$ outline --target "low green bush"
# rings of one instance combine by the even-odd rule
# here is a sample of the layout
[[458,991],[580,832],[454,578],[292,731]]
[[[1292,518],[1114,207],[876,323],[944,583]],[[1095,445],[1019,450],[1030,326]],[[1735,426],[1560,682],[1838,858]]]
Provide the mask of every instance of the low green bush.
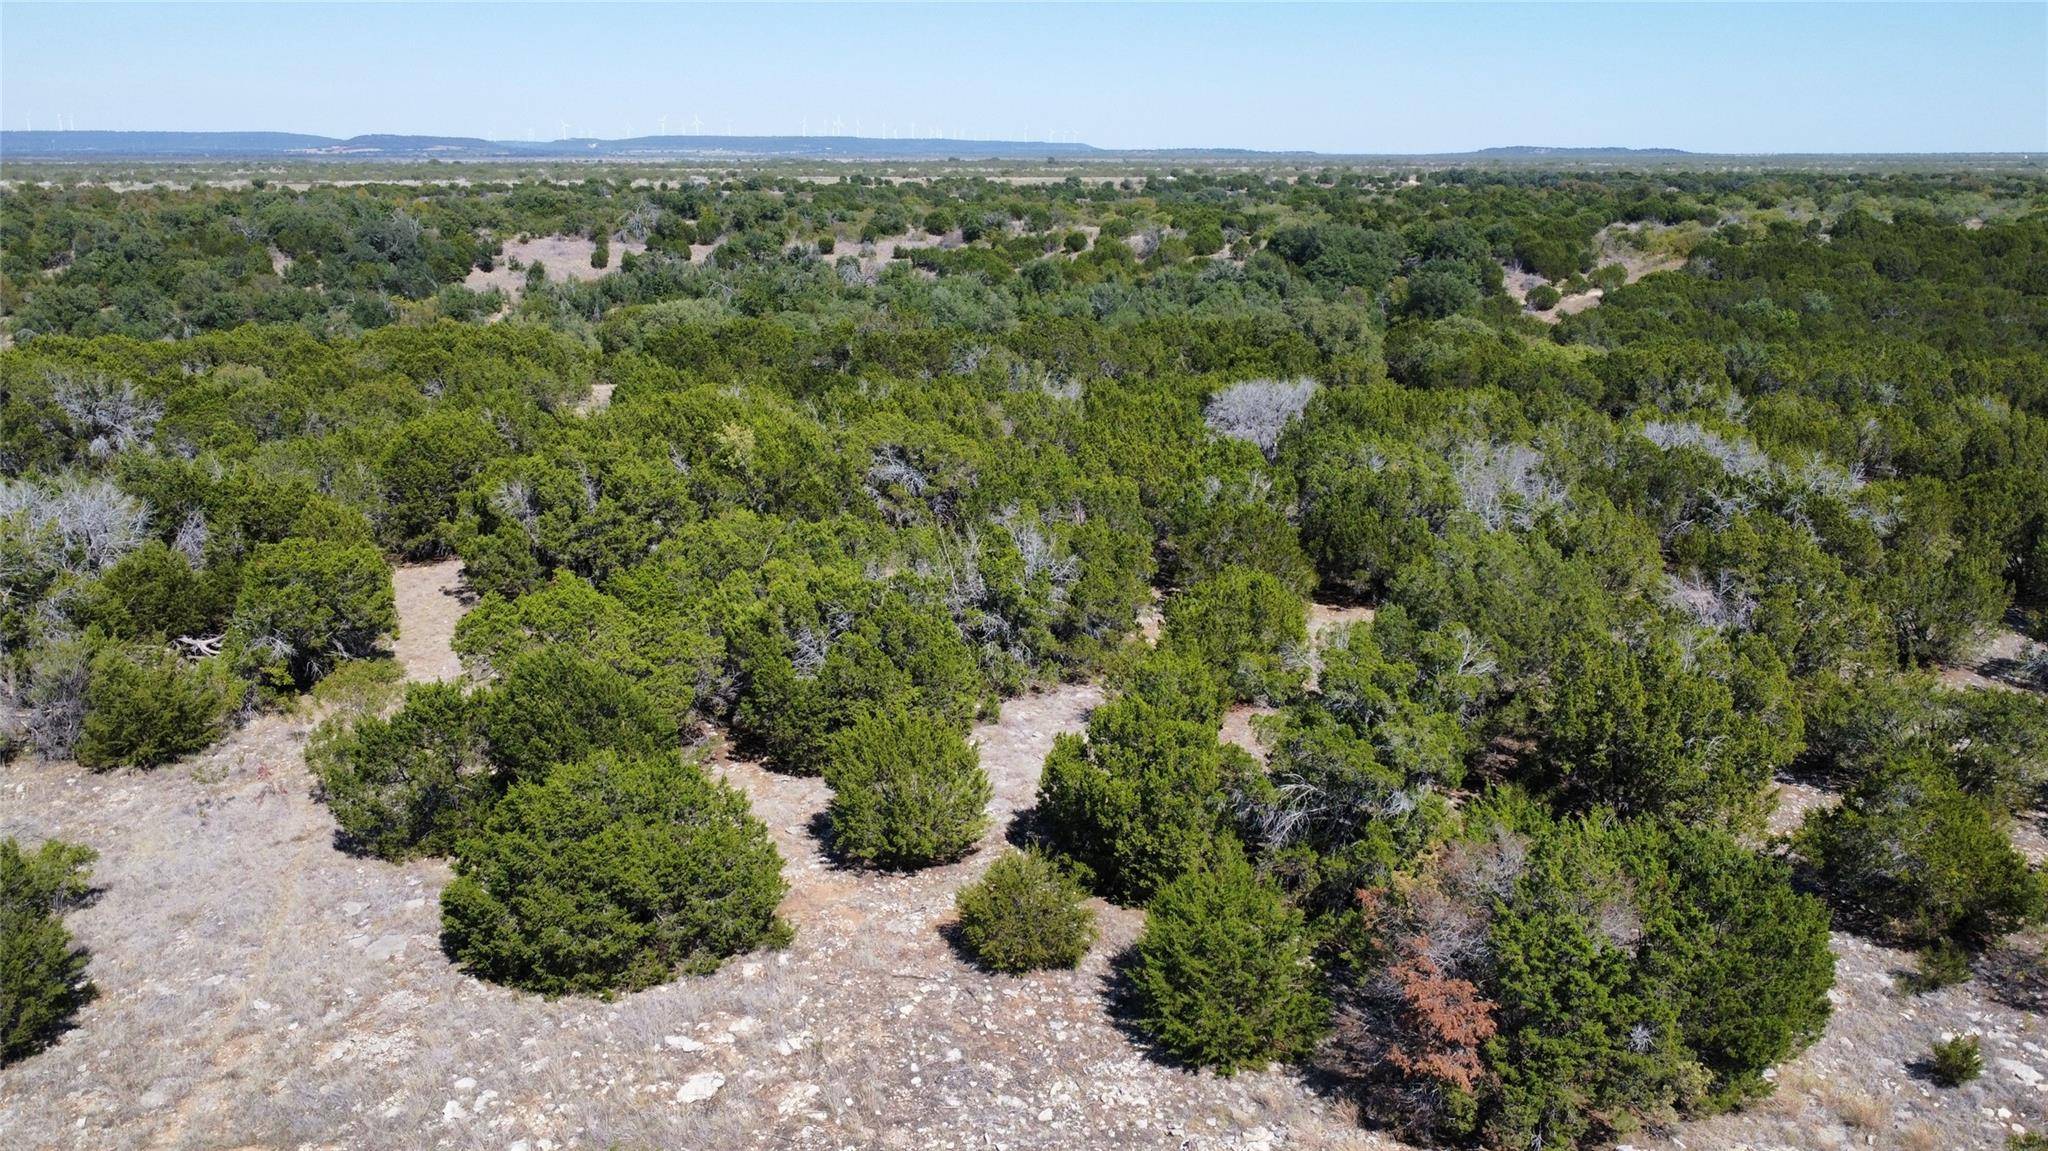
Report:
[[308,744],[307,759],[347,844],[370,855],[395,860],[422,854],[446,854],[484,816],[496,791],[478,723],[479,700],[466,697],[457,684],[415,684],[407,690],[403,707],[388,719],[369,714],[354,721],[334,720],[320,726]]
[[1904,978],[1905,989],[1914,994],[1928,993],[1968,981],[1973,975],[1971,955],[1966,949],[1950,941],[1941,940],[1922,948],[1916,956],[1915,969]]
[[154,539],[112,565],[84,592],[81,613],[88,624],[97,624],[111,636],[121,639],[152,637],[159,639],[207,634],[226,607],[220,603],[220,581],[195,570],[186,557]]
[[915,868],[956,859],[972,850],[988,823],[986,808],[993,792],[976,750],[949,720],[928,711],[912,711],[899,714],[864,716],[830,739],[824,777],[834,792],[828,811],[833,849],[848,859],[883,867]]
[[807,774],[821,768],[830,738],[865,713],[894,713],[914,709],[935,712],[964,727],[985,701],[986,687],[973,651],[939,605],[915,602],[893,589],[845,605],[851,625],[822,644],[831,629],[802,624],[793,631],[776,619],[775,593],[726,636],[733,658],[744,670],[732,713],[735,730],[785,770]]
[[155,767],[206,748],[220,733],[240,687],[217,659],[188,664],[170,651],[134,652],[111,646],[94,657],[84,697],[84,719],[74,752],[80,764],[98,771],[124,766]]
[[1096,938],[1093,911],[1084,904],[1086,894],[1079,881],[1046,855],[1031,851],[1010,853],[995,861],[981,879],[960,891],[956,897],[961,941],[978,962],[991,970],[1014,973],[1040,969],[1071,968],[1078,964]]
[[779,856],[764,826],[750,814],[745,797],[674,754],[631,756],[606,751],[512,786],[491,810],[479,831],[460,842],[454,862],[456,877],[442,895],[442,944],[452,959],[480,978],[546,994],[610,994],[652,986],[682,973],[707,973],[733,954],[788,938],[774,913],[786,890]]
[[1947,1040],[1937,1042],[1932,1046],[1928,1072],[1937,1084],[1950,1088],[1959,1087],[1980,1077],[1983,1069],[1983,1062],[1980,1039],[1975,1036],[1955,1036]]
[[1877,767],[1849,791],[1839,806],[1810,814],[1795,840],[1795,848],[1816,867],[1824,887],[1840,909],[1908,943],[1929,944],[1944,940],[1975,948],[2043,918],[2048,902],[2042,878],[2011,845],[1993,806],[1963,791],[1948,767],[1921,757],[1905,757]]
[[[463,616],[454,633],[454,650],[471,673],[492,673],[510,668],[521,653],[556,646],[617,669],[638,683],[651,699],[679,724],[691,718],[699,686],[718,683],[724,654],[722,646],[677,611],[634,611],[575,575],[558,571],[552,580],[512,599],[488,593]],[[473,553],[465,546],[465,574]]]
[[676,727],[632,680],[617,670],[557,648],[543,648],[518,656],[481,705],[481,727],[492,761],[513,780],[542,776],[554,765],[573,762],[601,748],[633,756],[659,754],[676,746]]
[[93,992],[85,974],[88,958],[59,918],[62,912],[81,901],[89,892],[89,867],[97,856],[89,847],[46,840],[35,853],[26,853],[13,838],[0,841],[0,1066],[15,1062],[45,1047]]
[[1133,950],[1130,974],[1139,1024],[1161,1049],[1176,1058],[1228,1074],[1305,1054],[1326,1029],[1329,1010],[1318,986],[1302,916],[1273,885],[1259,877],[1239,849],[1223,850],[1212,865],[1190,872],[1162,887],[1148,906],[1145,927]]
[[388,564],[372,545],[345,546],[302,537],[258,547],[246,566],[231,625],[253,666],[273,687],[305,690],[342,660],[372,655],[379,637],[397,629],[395,596]]
[[384,711],[387,705],[397,702],[405,690],[404,669],[393,659],[352,660],[337,668],[318,683],[302,702],[302,707],[316,714],[326,715],[356,716]]
[[1087,867],[1094,890],[1123,905],[1142,905],[1160,886],[1212,859],[1234,823],[1232,795],[1257,772],[1257,762],[1240,748],[1218,742],[1215,725],[1177,717],[1172,707],[1203,708],[1200,692],[1183,692],[1162,679],[1163,707],[1134,692],[1095,710],[1085,739],[1072,733],[1059,735],[1046,761],[1038,794],[1038,809],[1056,849]]
[[1164,641],[1176,649],[1192,653],[1216,671],[1233,702],[1269,702],[1290,699],[1299,692],[1305,677],[1307,638],[1305,601],[1276,577],[1266,572],[1230,566],[1169,600],[1165,610]]
[[1111,685],[1124,694],[1141,699],[1167,718],[1218,727],[1225,714],[1225,701],[1221,686],[1208,666],[1195,656],[1169,648],[1151,648],[1124,666],[1114,668],[1109,678]]

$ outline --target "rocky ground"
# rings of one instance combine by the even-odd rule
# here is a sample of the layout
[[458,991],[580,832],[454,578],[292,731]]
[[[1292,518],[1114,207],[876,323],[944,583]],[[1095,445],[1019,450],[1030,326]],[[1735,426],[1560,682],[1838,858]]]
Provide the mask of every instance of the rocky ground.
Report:
[[[2048,1127],[2048,1027],[2040,1013],[2048,1001],[2048,982],[2034,983],[2011,967],[2032,964],[2038,980],[2042,937],[2019,940],[1979,965],[1980,977],[1963,985],[1916,997],[1901,990],[1901,976],[1913,969],[1913,956],[1837,931],[1832,937],[1837,963],[1833,1016],[1823,1038],[1796,1059],[1776,1069],[1777,1094],[1749,1111],[1688,1124],[1662,1138],[1633,1141],[1648,1151],[1815,1151],[1870,1147],[1915,1151],[2003,1147],[2007,1134]],[[1921,1065],[1933,1043],[1959,1033],[1980,1035],[1985,1065],[1982,1079],[1957,1089],[1944,1089],[1927,1078]]]
[[[1359,1128],[1347,1100],[1285,1069],[1224,1079],[1157,1061],[1114,1018],[1111,958],[1137,934],[1139,914],[1099,905],[1102,938],[1078,971],[990,977],[963,960],[948,941],[953,893],[988,864],[1031,801],[1041,763],[1056,733],[1080,729],[1100,690],[1069,686],[1014,701],[976,734],[997,794],[985,847],[964,862],[906,877],[844,870],[824,856],[814,830],[828,794],[820,781],[778,775],[713,749],[713,768],[747,792],[785,856],[795,944],[616,1001],[546,1000],[471,980],[451,967],[437,947],[437,896],[449,873],[439,861],[394,866],[339,854],[327,812],[313,800],[301,753],[310,718],[264,716],[197,760],[155,772],[93,775],[66,763],[7,767],[0,834],[78,839],[100,850],[98,901],[71,916],[101,995],[54,1048],[0,1074],[0,1127],[8,1147],[45,1148],[812,1148],[1393,1148],[1401,1145]],[[2010,1124],[2042,1125],[2048,1052],[2043,983],[2029,982],[2040,944],[1988,961],[1979,980],[1931,996],[1908,998],[1895,985],[1908,957],[1838,934],[1837,1015],[1824,1040],[1783,1071],[1778,1101],[1637,1144],[1656,1148],[1994,1148]],[[460,611],[453,567],[401,571],[404,666],[415,679],[454,673],[446,642]],[[1942,1092],[1909,1069],[1934,1037],[1961,1029],[1984,1034],[1987,1074],[1977,1085]]]

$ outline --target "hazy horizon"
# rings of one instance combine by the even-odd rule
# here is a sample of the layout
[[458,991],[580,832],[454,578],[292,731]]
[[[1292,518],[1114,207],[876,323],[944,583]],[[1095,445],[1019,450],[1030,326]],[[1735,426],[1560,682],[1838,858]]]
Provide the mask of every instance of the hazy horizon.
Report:
[[1669,148],[1710,154],[2048,151],[2048,4],[1123,5],[992,6],[372,5],[64,5],[0,4],[0,115],[7,130],[282,131],[342,138],[365,134],[448,135],[510,141],[681,135],[920,137],[1085,143],[1112,150],[1237,148],[1341,154],[1442,153],[1511,146]]
[[[1109,157],[1150,153],[1235,154],[1344,158],[1458,156],[1492,153],[1529,153],[1534,159],[1552,153],[1566,156],[1605,153],[1648,155],[1794,157],[1915,156],[2030,156],[2040,149],[1992,149],[1921,151],[1826,151],[1822,150],[1711,152],[1658,146],[1588,145],[1563,146],[1525,142],[1502,143],[1457,150],[1339,152],[1308,149],[1265,149],[1236,146],[1104,147],[1082,140],[1061,142],[1048,148],[1085,148]],[[663,139],[758,141],[839,140],[878,144],[907,141],[914,138],[812,133],[808,134],[689,132],[646,133],[632,137],[582,136],[532,140],[467,136],[443,132],[398,133],[371,131],[344,137],[263,128],[241,129],[97,129],[37,128],[25,130],[0,128],[0,136],[129,135],[256,136],[299,136],[341,143],[366,139],[428,140],[433,139],[477,140],[487,144],[537,146],[594,143],[611,144]],[[990,144],[1011,147],[1049,143],[1000,137],[914,137],[928,144]],[[393,158],[418,158],[426,154],[395,153]],[[618,154],[603,154],[601,159],[617,159]],[[490,159],[486,156],[470,156],[457,159]]]

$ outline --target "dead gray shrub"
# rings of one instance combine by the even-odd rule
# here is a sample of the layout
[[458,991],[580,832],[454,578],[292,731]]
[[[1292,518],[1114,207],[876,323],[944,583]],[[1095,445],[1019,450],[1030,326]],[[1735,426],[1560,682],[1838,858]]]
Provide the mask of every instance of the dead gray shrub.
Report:
[[1255,379],[1231,385],[1214,393],[1204,411],[1205,422],[1211,430],[1224,437],[1252,443],[1270,460],[1275,457],[1280,438],[1286,426],[1303,412],[1319,387],[1315,380],[1304,378],[1291,380]]

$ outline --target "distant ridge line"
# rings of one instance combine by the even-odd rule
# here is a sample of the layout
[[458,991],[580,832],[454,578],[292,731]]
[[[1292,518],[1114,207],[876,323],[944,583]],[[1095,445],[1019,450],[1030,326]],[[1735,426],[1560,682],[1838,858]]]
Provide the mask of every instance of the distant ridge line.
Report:
[[0,156],[19,158],[57,158],[504,159],[623,158],[677,156],[840,158],[1033,158],[1090,156],[1108,154],[1085,143],[928,138],[884,139],[843,136],[739,136],[669,135],[608,139],[581,137],[547,141],[490,140],[471,137],[371,134],[345,138],[271,132],[38,131],[0,130]]
[[746,135],[656,135],[614,139],[579,137],[547,141],[492,140],[474,137],[370,133],[346,138],[297,133],[252,131],[56,131],[0,130],[0,160],[245,160],[376,161],[658,160],[665,159],[730,160],[792,159],[829,161],[1142,160],[1181,161],[1282,160],[1453,165],[1462,162],[1571,162],[1599,164],[1684,161],[1762,163],[1852,160],[1978,160],[2039,166],[2044,155],[2025,152],[1881,153],[1780,152],[1698,152],[1676,148],[1497,146],[1459,152],[1350,153],[1232,148],[1104,148],[1084,143],[983,139]]

